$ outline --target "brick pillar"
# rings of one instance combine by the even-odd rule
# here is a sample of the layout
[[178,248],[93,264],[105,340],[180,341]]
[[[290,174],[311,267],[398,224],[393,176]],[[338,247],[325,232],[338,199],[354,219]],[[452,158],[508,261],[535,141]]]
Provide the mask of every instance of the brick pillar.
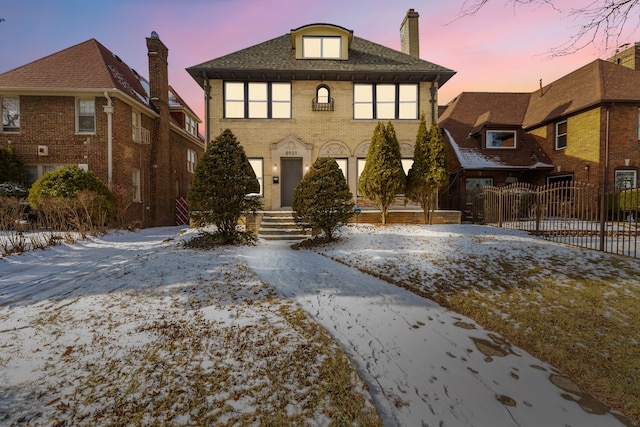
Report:
[[155,30],[146,40],[148,50],[150,101],[159,113],[159,117],[155,121],[152,132],[150,176],[151,197],[150,204],[150,221],[154,226],[175,225],[175,201],[173,195],[173,184],[174,176],[171,156],[169,116],[168,50],[159,37]]

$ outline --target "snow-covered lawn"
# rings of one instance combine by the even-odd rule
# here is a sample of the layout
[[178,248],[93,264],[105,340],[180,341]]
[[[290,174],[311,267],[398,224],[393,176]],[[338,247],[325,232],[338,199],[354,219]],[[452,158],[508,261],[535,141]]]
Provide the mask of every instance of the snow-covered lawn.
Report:
[[499,333],[512,343],[558,368],[585,390],[639,422],[640,415],[640,263],[635,259],[552,243],[521,232],[471,225],[445,226],[397,226],[377,227],[361,225],[344,228],[340,242],[315,248],[316,252],[401,286],[472,318],[488,329]]
[[[292,250],[288,244],[261,242],[257,247],[193,251],[179,245],[195,231],[172,227],[113,234],[68,245],[0,258],[0,425],[211,425],[345,425],[349,419],[364,427],[379,423],[372,401],[388,426],[617,426],[634,424],[589,395],[608,400],[614,375],[623,372],[623,385],[609,401],[628,416],[638,416],[639,348],[637,261],[550,243],[522,233],[478,226],[360,226],[343,227],[340,242],[307,250]],[[563,363],[595,354],[590,362],[601,383]],[[339,264],[351,265],[386,280],[380,280]],[[559,348],[563,357],[549,358]],[[474,319],[447,310],[443,304]]]
[[206,251],[184,250],[180,246],[179,228],[162,228],[122,233],[0,259],[0,425],[58,426],[97,425],[328,425],[331,420],[360,420],[363,426],[380,424],[364,384],[337,345],[305,313],[261,281],[238,259],[235,248]]

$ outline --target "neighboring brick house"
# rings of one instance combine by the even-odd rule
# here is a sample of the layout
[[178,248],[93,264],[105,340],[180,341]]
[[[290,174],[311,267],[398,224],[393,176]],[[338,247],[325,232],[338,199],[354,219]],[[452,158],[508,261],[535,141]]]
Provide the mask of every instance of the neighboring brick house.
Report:
[[65,165],[77,165],[94,173],[112,189],[125,192],[124,204],[129,204],[125,218],[128,224],[145,227],[176,224],[176,198],[185,198],[192,181],[194,164],[204,150],[204,141],[197,131],[200,120],[169,84],[167,65],[168,50],[154,31],[147,40],[150,79],[146,80],[96,40],[92,39],[40,59],[0,75],[0,96],[2,103],[2,128],[0,132],[0,145],[13,145],[19,159],[27,166],[30,176],[25,184],[29,186],[46,172]]
[[262,43],[192,67],[187,70],[204,90],[209,101],[206,106],[207,140],[214,139],[224,128],[229,128],[242,144],[260,181],[265,210],[291,210],[293,191],[306,170],[319,156],[335,158],[344,173],[352,192],[356,194],[357,183],[377,121],[392,121],[400,144],[405,169],[410,166],[421,111],[425,113],[428,124],[437,117],[437,91],[455,72],[419,58],[418,29],[418,13],[410,9],[401,25],[402,52],[356,37],[351,30],[331,24],[313,24],[294,29],[288,33]]
[[[619,188],[637,186],[640,161],[640,44],[635,44],[619,52],[608,61],[596,60],[531,93],[463,93],[453,100],[440,118],[439,124],[447,137],[450,153],[451,186],[443,199],[450,208],[467,210],[472,196],[478,184],[501,185],[519,181],[541,184],[562,181],[578,181],[592,184],[609,191]],[[506,131],[497,135],[495,131]],[[498,135],[498,140],[490,139]]]

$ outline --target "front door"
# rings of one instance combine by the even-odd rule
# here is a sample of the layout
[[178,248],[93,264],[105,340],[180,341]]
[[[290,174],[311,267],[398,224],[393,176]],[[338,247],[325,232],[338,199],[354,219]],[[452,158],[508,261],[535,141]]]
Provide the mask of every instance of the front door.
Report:
[[303,158],[281,158],[281,207],[291,207],[293,199],[293,192],[302,178],[303,174]]

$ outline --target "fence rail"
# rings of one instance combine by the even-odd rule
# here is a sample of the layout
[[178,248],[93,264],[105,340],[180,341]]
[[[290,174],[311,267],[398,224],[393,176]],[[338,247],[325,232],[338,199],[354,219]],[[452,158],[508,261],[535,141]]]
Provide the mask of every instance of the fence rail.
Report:
[[592,185],[578,182],[561,182],[542,186],[534,186],[523,182],[502,187],[488,186],[475,198],[473,216],[480,222],[504,228],[524,230],[547,239],[575,246],[598,250],[610,253],[640,258],[640,200],[638,188],[631,188],[609,193]]

